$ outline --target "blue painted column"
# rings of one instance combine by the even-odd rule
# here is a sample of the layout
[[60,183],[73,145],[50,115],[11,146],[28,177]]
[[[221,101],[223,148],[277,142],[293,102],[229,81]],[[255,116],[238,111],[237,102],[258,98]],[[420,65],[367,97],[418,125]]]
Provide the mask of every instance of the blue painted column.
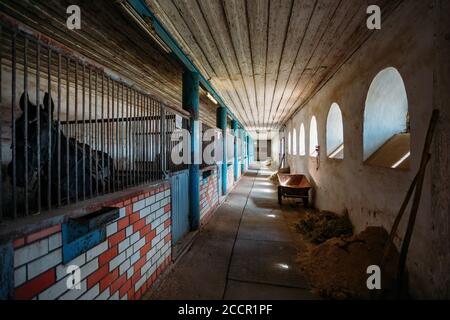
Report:
[[238,123],[237,121],[233,119],[231,123],[234,137],[234,181],[236,182],[238,179],[238,164],[239,166],[238,159]]
[[251,141],[250,141],[251,139],[249,134],[247,133],[246,137],[247,147],[247,165],[249,168],[250,164],[250,145]]
[[221,106],[217,110],[216,119],[217,127],[222,130],[223,143],[222,148],[222,158],[223,156],[222,163],[221,177],[222,185],[222,195],[227,195],[227,111],[225,107]]
[[200,172],[199,157],[201,149],[200,146],[199,118],[199,74],[185,70],[183,74],[183,78],[182,99],[183,109],[187,110],[190,114],[191,155],[190,159],[189,170],[189,214],[190,230],[196,230],[199,228],[200,220]]
[[242,156],[241,161],[241,172],[242,174],[245,172],[245,168],[246,156],[245,158],[247,152],[245,151],[243,147],[245,146],[246,138],[246,133],[243,129],[241,132],[241,142],[242,140],[241,146],[242,150],[241,151]]

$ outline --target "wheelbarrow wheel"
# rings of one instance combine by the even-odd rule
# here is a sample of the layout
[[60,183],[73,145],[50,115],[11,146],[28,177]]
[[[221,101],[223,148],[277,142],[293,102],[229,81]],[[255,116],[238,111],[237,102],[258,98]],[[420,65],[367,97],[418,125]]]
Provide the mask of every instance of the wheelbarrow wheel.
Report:
[[281,207],[282,204],[282,189],[280,185],[278,188],[278,202]]
[[304,198],[303,199],[303,205],[306,209],[307,208],[309,203],[309,199],[306,197]]

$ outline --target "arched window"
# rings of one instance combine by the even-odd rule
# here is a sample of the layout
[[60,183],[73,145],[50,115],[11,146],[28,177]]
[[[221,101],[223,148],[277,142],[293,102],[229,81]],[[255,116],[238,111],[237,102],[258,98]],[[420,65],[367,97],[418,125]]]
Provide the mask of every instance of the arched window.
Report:
[[306,154],[306,150],[305,143],[306,141],[304,124],[302,123],[300,127],[299,144],[299,155],[301,156],[305,156]]
[[289,132],[288,135],[288,153],[290,156],[291,152],[291,132]]
[[403,80],[397,69],[390,67],[378,73],[372,82],[367,95],[364,114],[363,149],[365,164],[394,168],[401,168],[405,169],[409,168],[410,162],[410,136],[407,94]]
[[342,114],[338,104],[337,103],[333,103],[330,108],[327,119],[326,135],[327,149],[327,156],[330,158],[343,159],[344,155],[344,146],[343,123]]
[[295,127],[293,130],[293,142],[292,153],[293,155],[297,155],[297,135]]
[[314,157],[317,156],[317,152],[316,149],[318,146],[318,139],[317,126],[317,122],[315,116],[313,116],[311,120],[310,127],[310,138],[309,143],[310,141],[309,148],[309,154]]

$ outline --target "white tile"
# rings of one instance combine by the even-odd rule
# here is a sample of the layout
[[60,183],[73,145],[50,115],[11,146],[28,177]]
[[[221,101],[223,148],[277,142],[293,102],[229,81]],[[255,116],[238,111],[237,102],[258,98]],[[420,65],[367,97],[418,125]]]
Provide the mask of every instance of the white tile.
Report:
[[62,261],[62,249],[58,249],[28,264],[28,279],[31,279],[40,274],[61,263]]
[[90,289],[79,298],[79,300],[94,300],[95,297],[98,296],[99,292],[99,286],[98,282],[95,286]]
[[109,262],[109,268],[110,272],[114,270],[116,268],[122,263],[125,261],[126,257],[126,253],[124,252],[123,252],[117,256]]
[[110,291],[109,288],[105,289],[95,300],[106,300],[108,299],[110,295]]
[[89,261],[98,256],[104,252],[108,250],[108,240],[105,241],[92,248],[86,252],[86,257],[87,261]]
[[62,235],[59,231],[59,233],[54,234],[49,237],[49,251],[52,251],[62,246]]
[[117,221],[112,223],[108,225],[107,224],[106,231],[106,236],[108,237],[116,233],[117,233],[118,227],[118,223]]
[[126,238],[118,244],[118,252],[121,253],[121,252],[126,250],[130,245],[130,238]]
[[128,260],[124,260],[126,261],[122,263],[119,267],[119,275],[121,275],[127,271],[131,266],[131,264],[130,259],[126,259]]
[[65,294],[60,297],[59,300],[75,300],[80,296],[87,291],[87,280],[85,280],[80,283],[80,289],[72,289],[68,290]]
[[133,204],[133,212],[135,212],[139,211],[145,207],[145,199],[141,200]]
[[127,238],[131,236],[133,232],[133,226],[128,226],[126,229],[126,236]]
[[27,278],[27,274],[26,265],[23,266],[19,268],[14,271],[14,284],[16,288],[26,282]]
[[77,266],[81,268],[86,262],[86,258],[85,253],[84,253],[79,256],[75,258],[71,261],[64,265],[58,265],[56,268],[56,276],[57,280],[59,280],[67,276],[67,268],[72,265]]
[[36,259],[40,257],[45,256],[48,252],[49,245],[48,244],[48,238],[46,238],[26,246],[18,249],[14,251],[14,267],[17,267]]

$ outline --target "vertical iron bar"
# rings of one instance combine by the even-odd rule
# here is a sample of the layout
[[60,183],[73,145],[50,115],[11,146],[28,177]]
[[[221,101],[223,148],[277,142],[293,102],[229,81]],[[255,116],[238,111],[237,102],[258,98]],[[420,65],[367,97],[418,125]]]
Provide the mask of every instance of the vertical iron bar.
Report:
[[[69,170],[70,164],[70,133],[71,135],[70,128],[72,127],[69,123],[68,126],[68,134],[66,138],[66,184],[65,186],[66,190],[67,204],[70,204],[70,174]],[[69,116],[70,94],[70,58],[67,58],[66,75],[66,118],[67,124],[69,121]]]
[[[3,88],[2,83],[3,79],[2,74],[2,62],[3,52],[1,44],[3,39],[3,29],[1,25],[0,26],[0,110],[4,109],[3,108],[2,91]],[[0,224],[3,220],[3,196],[2,183],[3,185],[2,176],[2,171],[0,167]],[[2,113],[0,113],[0,141],[2,141],[2,122],[3,118]],[[3,161],[2,156],[2,151],[0,148],[0,165],[1,167]]]
[[124,168],[124,121],[125,117],[124,112],[124,91],[125,87],[123,83],[122,82],[121,88],[122,86],[121,102],[122,100],[121,107],[121,118],[122,120],[120,124],[121,132],[121,188],[123,191],[125,183]]
[[[96,186],[96,191],[95,193],[97,197],[99,193],[99,191],[98,193],[99,187],[98,166],[99,166],[98,152],[99,148],[98,143],[98,124],[97,120],[98,104],[98,73],[99,72],[95,71],[95,105],[94,109],[95,109],[94,113],[95,125],[94,129],[95,147],[95,155],[96,175],[97,175],[96,179],[96,183],[95,188]],[[103,168],[100,169],[102,169],[102,173],[101,177],[103,178]]]
[[58,57],[58,78],[57,83],[58,89],[57,96],[58,94],[57,109],[58,107],[57,116],[57,129],[58,127],[57,136],[57,143],[58,161],[57,165],[58,175],[58,186],[57,184],[58,192],[58,206],[61,206],[61,123],[60,119],[61,111],[61,55],[59,52]]
[[149,159],[148,155],[149,147],[148,140],[148,136],[149,118],[150,120],[149,113],[149,97],[147,96],[146,95],[145,100],[146,102],[144,114],[144,135],[144,142],[145,150],[144,154],[145,168],[145,182],[148,183],[149,181],[149,174],[148,176],[149,170]]
[[36,61],[36,106],[38,110],[36,118],[37,119],[36,123],[37,129],[36,139],[37,141],[36,146],[37,144],[37,154],[38,174],[37,172],[38,178],[37,182],[38,184],[38,193],[37,197],[38,205],[38,212],[40,212],[42,203],[41,202],[41,196],[42,198],[41,189],[41,159],[40,136],[40,113],[41,115],[40,108],[40,59],[41,61],[40,54],[40,49],[41,47],[39,43],[37,44]]
[[[110,84],[108,76],[106,79],[107,91],[107,138],[106,136],[107,142],[107,151],[108,157],[107,161],[109,166],[109,160],[111,156],[111,140],[110,121]],[[110,193],[111,191],[111,185],[113,176],[111,176],[109,182],[108,180],[108,185],[107,192]]]
[[153,181],[157,180],[156,172],[157,168],[156,163],[157,165],[157,145],[156,141],[157,121],[157,117],[155,105],[155,101],[153,99],[152,101],[152,127],[151,131],[152,143],[152,179]]
[[29,215],[28,182],[28,124],[28,62],[27,58],[28,44],[28,40],[26,37],[24,40],[24,92],[26,96],[25,101],[23,113],[24,113],[24,148],[25,168],[24,172],[25,184],[25,215]]
[[138,137],[137,135],[138,141],[138,158],[137,162],[139,163],[138,172],[138,184],[140,184],[142,179],[142,167],[143,163],[142,158],[142,123],[141,116],[143,97],[141,93],[139,93],[138,98],[137,119],[138,127],[137,132],[138,130]]
[[137,104],[138,94],[136,90],[134,90],[134,98],[133,119],[133,169],[134,167],[133,174],[133,186],[137,186],[137,167],[136,169],[137,155],[138,152],[137,147],[137,135],[136,137],[137,131]]
[[[101,167],[103,171],[104,166],[105,142],[104,121],[104,115],[105,117],[104,110],[104,75],[102,72],[101,79],[101,152],[102,150],[101,159]],[[103,177],[102,182],[102,194],[105,194],[105,188],[106,190],[105,182],[105,178],[107,177]],[[109,180],[109,175],[108,178]]]
[[13,219],[17,218],[17,210],[16,187],[16,139],[15,128],[16,130],[15,121],[15,116],[16,94],[16,34],[14,32],[12,42],[12,87],[11,110],[11,120],[12,120],[11,124],[12,132],[11,130],[12,142],[11,148],[12,150],[12,164],[13,166],[12,173],[13,195],[12,193],[13,209]]
[[132,103],[132,89],[128,87],[127,100],[127,129],[126,127],[127,133],[127,186],[129,187],[131,183],[131,122],[130,122]]
[[166,146],[167,148],[166,141],[166,123],[167,123],[166,119],[166,115],[164,106],[160,102],[161,118],[161,130],[162,134],[161,141],[161,155],[162,153],[161,160],[161,180],[163,177],[164,171],[166,167]]
[[78,140],[78,61],[75,61],[75,115],[74,136],[75,140],[74,144],[75,154],[74,162],[75,170],[75,202],[78,202],[79,196],[78,169],[78,149],[79,145]]
[[121,86],[119,82],[117,82],[117,86],[116,109],[117,113],[116,114],[116,120],[115,124],[116,130],[116,157],[115,161],[116,175],[116,191],[120,191],[120,153],[119,155],[120,147],[120,104],[121,100],[120,95],[120,90]]
[[[88,71],[88,100],[89,108],[88,106],[89,114],[89,122],[88,126],[89,134],[89,145],[91,152],[89,155],[89,172],[94,172],[92,167],[93,165],[92,159],[94,155],[96,159],[96,152],[93,145],[93,140],[92,135],[93,137],[92,128],[93,130],[92,117],[92,89],[91,91],[92,85],[91,76],[92,76],[91,72],[91,68],[89,66]],[[89,176],[90,190],[89,197],[92,198],[93,196],[93,181],[91,174]],[[97,180],[98,172],[96,167],[95,174],[95,180]]]
[[134,119],[135,97],[135,92],[133,88],[132,91],[130,115],[130,160],[131,170],[130,174],[131,174],[130,179],[130,183],[134,186],[134,172],[135,168],[134,157],[135,153],[134,142]]
[[[114,117],[114,89],[115,85],[114,84],[114,80],[111,80],[111,131],[110,135],[111,143],[111,153],[110,155],[113,159],[113,163],[116,161],[115,149],[114,144],[115,144],[114,133],[115,124]],[[112,188],[112,192],[116,192],[116,187],[115,183],[116,179],[116,172],[114,164],[113,166],[113,171]]]
[[48,93],[47,109],[48,113],[48,139],[49,139],[47,151],[48,151],[47,160],[48,166],[48,170],[47,177],[48,175],[47,192],[48,192],[47,197],[48,209],[52,208],[51,207],[52,202],[51,194],[52,190],[51,186],[52,176],[52,167],[51,163],[52,155],[51,153],[52,149],[52,137],[51,133],[52,119],[52,106],[51,101],[52,103],[51,86],[51,63],[52,51],[50,47],[48,49],[48,64],[47,68],[48,86],[47,85]]
[[82,69],[82,133],[81,131],[80,135],[82,138],[82,172],[83,196],[83,200],[87,199],[86,198],[86,165],[85,161],[86,155],[85,153],[86,149],[86,130],[85,125],[86,121],[85,114],[85,64],[83,64]]

